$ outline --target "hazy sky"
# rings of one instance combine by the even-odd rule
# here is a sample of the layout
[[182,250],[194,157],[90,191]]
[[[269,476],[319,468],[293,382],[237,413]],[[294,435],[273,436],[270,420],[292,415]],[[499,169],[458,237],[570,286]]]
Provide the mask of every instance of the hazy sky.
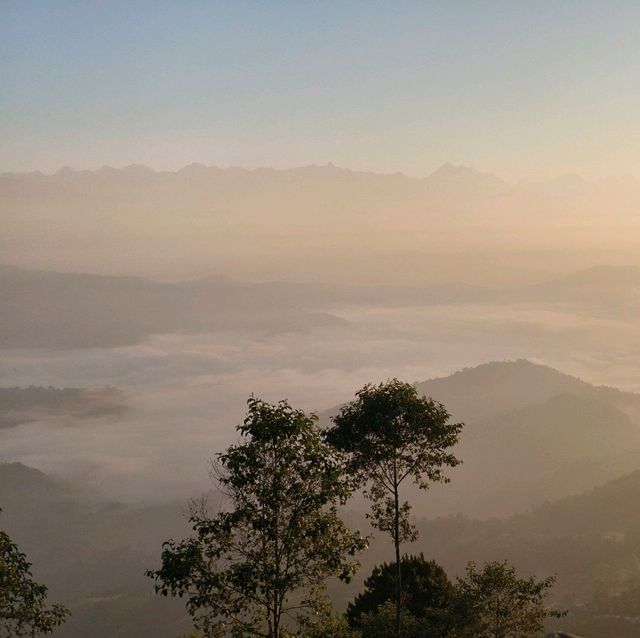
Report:
[[530,175],[640,173],[640,45],[640,2],[538,1],[304,2],[77,1],[0,1],[0,170],[54,170],[66,163],[80,168],[141,163],[172,170],[192,161],[221,165],[277,166],[332,162],[358,169],[425,175],[444,162],[462,163],[516,178]]

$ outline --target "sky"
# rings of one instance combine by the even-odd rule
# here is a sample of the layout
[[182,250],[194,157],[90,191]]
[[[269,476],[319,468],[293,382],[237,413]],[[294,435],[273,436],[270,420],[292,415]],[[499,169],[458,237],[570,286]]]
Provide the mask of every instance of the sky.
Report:
[[463,2],[290,1],[254,2],[136,1],[0,0],[0,171],[54,171],[64,165],[85,169],[138,163],[171,171],[194,161],[219,166],[283,167],[330,162],[356,169],[424,176],[446,162],[469,165],[515,179],[577,173],[588,177],[640,173],[640,46],[640,3],[620,1]]

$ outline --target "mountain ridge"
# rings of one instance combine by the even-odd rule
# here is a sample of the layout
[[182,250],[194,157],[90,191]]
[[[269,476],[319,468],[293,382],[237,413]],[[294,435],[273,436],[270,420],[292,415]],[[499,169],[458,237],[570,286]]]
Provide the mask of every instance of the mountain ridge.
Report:
[[99,175],[112,174],[147,176],[154,175],[170,175],[243,174],[247,175],[276,174],[296,174],[307,173],[361,176],[368,176],[402,178],[413,181],[423,181],[432,178],[458,178],[462,176],[477,177],[489,177],[502,181],[498,176],[463,165],[455,165],[447,161],[423,177],[414,177],[399,171],[393,172],[379,172],[338,166],[330,162],[326,164],[312,164],[280,168],[261,166],[250,168],[239,166],[230,166],[224,167],[194,162],[173,170],[156,169],[142,164],[131,164],[119,167],[105,165],[94,169],[86,169],[63,166],[54,171],[47,173],[38,170],[30,171],[7,171],[0,173],[0,177],[14,178],[31,176],[41,178]]
[[[215,174],[294,174],[304,172],[330,173],[347,175],[403,178],[413,181],[424,181],[432,178],[441,179],[458,178],[464,176],[476,178],[487,178],[507,184],[504,178],[492,172],[466,165],[446,161],[422,176],[415,176],[399,171],[381,171],[360,169],[337,165],[332,162],[304,164],[286,167],[260,166],[250,167],[235,165],[224,166],[207,164],[200,162],[192,162],[175,169],[161,169],[142,164],[134,163],[121,166],[104,165],[96,168],[78,168],[66,165],[47,172],[38,169],[7,171],[0,172],[0,177],[12,178],[25,177],[46,178],[98,174],[106,175],[123,174],[144,176],[144,175]],[[551,185],[579,187],[592,183],[602,182],[625,185],[638,184],[639,179],[628,174],[613,175],[606,178],[588,179],[580,175],[562,173],[545,179],[521,179],[510,183],[516,187],[545,183]]]
[[[640,403],[640,393],[625,391],[611,386],[591,384],[575,376],[561,372],[549,366],[523,359],[487,362],[477,366],[464,368],[447,376],[434,378],[416,383],[417,389],[421,392],[440,399],[445,405],[459,404],[466,413],[456,418],[463,418],[473,409],[473,403],[482,392],[491,389],[495,396],[495,401],[498,405],[500,397],[508,407],[490,408],[489,412],[494,415],[498,413],[510,411],[512,403],[515,410],[522,402],[535,403],[548,399],[558,394],[593,394],[604,397],[608,401],[614,400],[623,403],[625,399]],[[466,383],[466,397],[450,397],[454,384],[461,382]],[[512,401],[505,401],[505,394],[508,389],[517,394]],[[530,386],[533,382],[541,384],[535,389]],[[475,415],[480,421],[485,417]],[[456,410],[450,406],[450,411]]]

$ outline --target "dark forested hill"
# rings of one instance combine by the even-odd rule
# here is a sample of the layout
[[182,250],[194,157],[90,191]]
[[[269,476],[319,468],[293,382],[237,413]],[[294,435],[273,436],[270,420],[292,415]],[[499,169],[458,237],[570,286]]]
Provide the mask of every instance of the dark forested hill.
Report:
[[593,638],[608,638],[615,636],[635,638],[640,619],[640,471],[636,471],[580,494],[546,503],[526,513],[505,520],[477,521],[461,515],[423,522],[420,526],[421,537],[415,548],[439,561],[451,572],[460,572],[467,560],[510,560],[523,572],[558,576],[554,596],[557,602],[570,610],[568,618],[559,622],[557,626]]
[[145,638],[174,638],[190,628],[183,607],[176,601],[161,599],[153,594],[151,583],[144,575],[144,571],[157,563],[162,542],[172,535],[183,536],[187,533],[184,503],[133,507],[92,498],[73,486],[65,485],[39,471],[19,463],[0,464],[0,528],[5,530],[14,538],[33,564],[34,576],[49,586],[51,599],[63,602],[72,609],[72,618],[55,633],[62,638],[74,638],[127,636]]
[[626,535],[635,536],[640,543],[640,470],[636,470],[585,492],[547,503],[527,513],[514,517],[511,521],[512,528],[540,534],[603,535],[620,540]]

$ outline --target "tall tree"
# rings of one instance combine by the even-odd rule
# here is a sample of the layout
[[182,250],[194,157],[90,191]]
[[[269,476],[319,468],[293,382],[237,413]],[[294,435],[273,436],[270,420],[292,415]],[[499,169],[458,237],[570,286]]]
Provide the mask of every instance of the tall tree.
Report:
[[5,531],[0,531],[0,638],[16,638],[51,633],[55,627],[63,623],[69,614],[68,610],[60,604],[47,605],[47,587],[34,581],[31,572],[31,566],[25,554],[21,552],[16,544]]
[[356,484],[365,487],[365,494],[372,502],[370,518],[374,527],[391,535],[395,548],[395,636],[400,636],[402,594],[401,543],[417,539],[417,533],[409,518],[411,505],[400,498],[400,486],[409,479],[422,489],[427,489],[431,482],[449,482],[443,471],[443,467],[455,467],[460,461],[448,450],[457,443],[462,423],[450,423],[450,415],[442,404],[418,394],[414,386],[396,379],[377,385],[368,384],[358,391],[355,400],[344,406],[333,420],[334,424],[327,434],[328,440],[338,449],[348,455],[348,469]]
[[538,580],[534,577],[524,578],[518,577],[514,567],[506,562],[494,562],[485,563],[482,569],[478,569],[475,563],[469,563],[464,576],[458,579],[457,588],[457,617],[460,624],[458,635],[462,638],[532,638],[540,634],[544,629],[544,621],[550,617],[562,617],[564,612],[550,608],[544,603],[555,582],[554,577]]
[[303,621],[320,613],[324,602],[324,580],[333,575],[347,581],[358,566],[352,557],[367,545],[360,534],[347,529],[337,513],[337,506],[348,498],[350,488],[344,478],[344,463],[339,454],[324,441],[316,426],[316,417],[295,409],[285,401],[273,405],[251,397],[244,424],[238,427],[243,440],[218,456],[217,478],[228,499],[229,508],[214,515],[193,511],[191,520],[196,537],[164,544],[161,569],[147,573],[156,580],[156,591],[164,595],[186,596],[188,609],[196,625],[208,636],[261,636],[267,638],[280,638],[286,635],[285,625],[293,621]]

